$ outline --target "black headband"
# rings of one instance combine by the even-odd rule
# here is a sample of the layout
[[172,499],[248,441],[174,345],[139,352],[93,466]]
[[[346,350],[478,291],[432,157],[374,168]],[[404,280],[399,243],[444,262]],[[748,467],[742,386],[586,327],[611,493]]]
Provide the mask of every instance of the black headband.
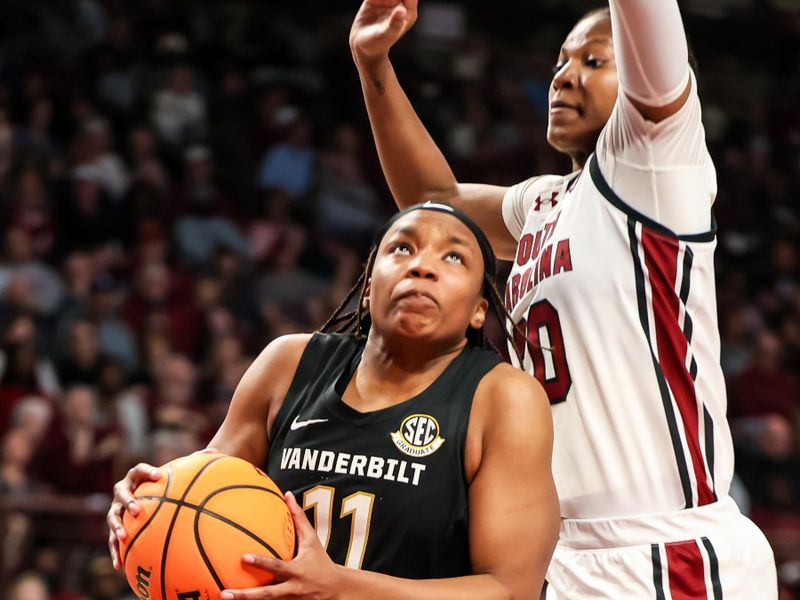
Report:
[[473,234],[477,242],[483,258],[486,273],[493,279],[496,272],[496,259],[488,239],[479,226],[468,216],[463,212],[449,205],[430,201],[411,206],[396,213],[385,223],[375,236],[374,245],[378,246],[389,229],[395,222],[409,213],[421,210],[428,210],[452,215],[461,221]]

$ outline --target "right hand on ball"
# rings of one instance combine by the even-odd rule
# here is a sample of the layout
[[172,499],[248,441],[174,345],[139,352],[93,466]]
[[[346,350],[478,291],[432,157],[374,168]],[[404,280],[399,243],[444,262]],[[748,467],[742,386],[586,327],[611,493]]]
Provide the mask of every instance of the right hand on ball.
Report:
[[355,18],[350,33],[350,46],[356,60],[379,58],[388,55],[389,49],[413,26],[417,18],[417,0],[365,0]]
[[119,549],[119,540],[124,540],[127,534],[122,523],[122,514],[126,509],[134,516],[138,515],[141,510],[133,495],[135,490],[143,483],[149,481],[159,481],[161,474],[157,467],[144,463],[139,463],[128,471],[127,475],[114,485],[114,497],[107,515],[107,523],[109,527],[109,549],[115,570],[120,569],[121,565]]

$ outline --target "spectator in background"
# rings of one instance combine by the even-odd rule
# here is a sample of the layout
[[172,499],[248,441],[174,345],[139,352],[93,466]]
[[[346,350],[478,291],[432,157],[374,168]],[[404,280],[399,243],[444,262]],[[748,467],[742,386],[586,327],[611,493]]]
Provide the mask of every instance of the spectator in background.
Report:
[[368,247],[373,232],[383,220],[377,195],[365,179],[361,162],[361,149],[362,141],[357,131],[350,125],[341,125],[335,130],[333,145],[321,157],[320,189],[318,199],[318,211],[322,232],[339,243],[360,250]]
[[[738,419],[759,419],[776,416],[784,421],[790,439],[781,444],[781,451],[772,454],[787,455],[794,451],[800,438],[800,430],[796,429],[800,421],[800,392],[797,375],[786,370],[783,365],[783,350],[780,338],[772,332],[765,331],[758,337],[756,350],[753,363],[732,380],[730,388],[730,405],[729,414],[735,429]],[[765,442],[778,443],[774,438]]]
[[5,244],[5,253],[0,264],[0,300],[21,310],[28,310],[42,316],[51,316],[61,303],[64,292],[64,287],[56,271],[44,262],[36,258],[30,236],[23,228],[10,228],[6,231]]
[[753,364],[732,380],[730,386],[730,406],[729,415],[736,448],[738,472],[753,497],[753,501],[761,506],[800,509],[800,400],[797,375],[783,368],[781,340],[773,333],[766,331],[758,337],[758,345]]
[[154,430],[150,437],[150,463],[159,466],[177,458],[188,455],[202,447],[201,442],[196,432],[190,428],[182,427],[177,427],[170,429],[158,429]]
[[177,354],[168,357],[158,368],[156,374],[156,386],[152,395],[149,400],[151,417],[151,427],[156,429],[161,428],[187,427],[199,435],[205,434],[208,426],[208,421],[202,408],[202,403],[198,398],[197,377],[196,368],[187,357]]
[[83,384],[89,386],[95,385],[99,379],[103,362],[103,357],[100,352],[97,330],[94,324],[87,319],[79,319],[72,322],[69,327],[69,336],[66,356],[59,366],[59,376],[62,386],[67,387],[76,384]]
[[15,128],[10,119],[7,107],[0,105],[0,177],[4,177],[9,171],[14,163],[17,136]]
[[204,136],[207,129],[207,110],[205,98],[195,89],[194,75],[190,67],[184,64],[177,64],[169,72],[166,84],[156,92],[153,99],[152,122],[161,139],[171,146],[175,147],[200,140]]
[[126,224],[122,212],[117,208],[112,207],[93,177],[85,172],[76,174],[70,183],[67,199],[57,218],[59,249],[60,255],[78,250],[93,251],[109,245],[121,246],[126,237]]
[[10,415],[19,400],[25,396],[41,394],[47,396],[53,396],[60,392],[60,386],[54,365],[49,358],[37,353],[37,328],[33,319],[25,314],[10,319],[0,341],[0,429],[4,431],[9,422]]
[[287,132],[285,141],[278,143],[267,151],[258,170],[257,179],[257,188],[264,190],[276,188],[284,191],[290,199],[294,208],[302,209],[305,196],[310,193],[315,182],[316,152],[311,143],[311,124],[293,108],[285,107],[278,112],[279,122],[285,125]]
[[52,99],[48,97],[40,97],[31,104],[26,128],[21,129],[18,140],[19,149],[23,152],[33,154],[45,162],[48,166],[53,167],[53,161],[58,161],[58,146],[51,132],[54,116],[54,104]]
[[272,263],[285,245],[292,247],[303,246],[307,232],[307,228],[291,219],[289,198],[285,191],[278,189],[273,189],[262,192],[263,198],[259,215],[249,221],[247,235],[250,255],[259,266],[265,266]]
[[88,314],[87,315],[96,328],[100,351],[104,356],[116,358],[121,361],[129,370],[136,369],[138,361],[136,341],[133,333],[127,324],[121,317],[121,307],[123,299],[123,292],[115,278],[106,272],[97,276],[92,283]]
[[7,431],[0,444],[0,494],[8,498],[25,496],[34,490],[34,483],[31,479],[29,469],[34,450],[33,441],[26,430],[19,428],[14,428]]
[[38,573],[32,572],[26,572],[16,577],[9,587],[7,600],[52,600],[45,580]]
[[157,153],[158,141],[153,131],[148,126],[137,126],[130,131],[128,139],[128,152],[131,169],[131,179],[134,184],[143,184],[164,192],[169,186],[169,177],[166,168]]
[[130,182],[130,176],[126,166],[118,154],[113,151],[111,133],[107,121],[100,118],[91,118],[83,126],[81,137],[78,142],[79,161],[73,172],[76,179],[85,179],[93,182],[116,204],[121,201],[128,189]]
[[51,401],[39,396],[25,396],[18,401],[11,412],[10,421],[10,428],[24,431],[35,448],[42,443],[51,423],[53,415],[53,407]]
[[170,345],[182,352],[190,353],[194,348],[198,330],[197,315],[187,291],[182,290],[178,274],[162,262],[150,262],[140,266],[136,274],[134,291],[127,298],[123,311],[123,317],[131,329],[141,335],[146,332],[147,319],[152,315],[163,315],[162,323],[157,333],[166,337]]
[[142,71],[142,65],[138,64],[132,37],[130,18],[123,14],[112,15],[108,22],[108,35],[105,43],[98,46],[93,54],[93,65],[98,71],[96,86],[97,96],[113,115],[121,119],[132,112],[139,97]]
[[123,450],[122,439],[114,425],[102,425],[96,390],[83,384],[69,387],[64,396],[61,411],[36,455],[36,472],[42,479],[54,486],[57,491],[70,494],[108,493],[113,483],[114,465]]
[[115,570],[109,556],[101,554],[90,559],[84,574],[84,579],[82,588],[86,590],[86,600],[137,600],[137,596],[134,595],[127,582],[123,573]]
[[53,249],[55,230],[48,187],[41,169],[31,164],[25,166],[13,179],[10,195],[7,199],[9,207],[9,222],[12,228],[19,228],[28,234],[30,241],[33,255],[38,259],[48,259]]
[[186,176],[177,197],[185,203],[184,214],[178,217],[175,224],[175,238],[179,256],[184,263],[195,268],[209,266],[218,249],[227,249],[247,257],[249,249],[245,238],[232,221],[223,216],[222,209],[227,207],[228,203],[216,187],[214,181],[213,162],[207,147],[196,146],[187,150],[185,157]]
[[29,540],[32,528],[30,518],[19,509],[24,506],[27,496],[41,488],[31,477],[29,469],[33,452],[33,442],[24,429],[15,428],[6,432],[0,441],[0,498],[10,502],[12,506],[10,511],[8,506],[0,514],[0,576],[11,572],[20,565],[22,557],[18,549],[25,546]]

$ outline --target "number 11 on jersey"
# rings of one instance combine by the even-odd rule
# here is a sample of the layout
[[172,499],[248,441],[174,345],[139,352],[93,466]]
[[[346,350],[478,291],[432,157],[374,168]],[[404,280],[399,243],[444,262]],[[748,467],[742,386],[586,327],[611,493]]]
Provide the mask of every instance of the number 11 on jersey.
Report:
[[[375,496],[366,492],[356,492],[344,498],[341,503],[339,518],[351,517],[350,538],[344,567],[360,569],[365,554],[370,528],[371,519]],[[304,492],[303,499],[303,510],[313,509],[315,530],[322,546],[327,550],[330,538],[333,515],[333,507],[335,496],[335,489],[329,486],[318,485]]]

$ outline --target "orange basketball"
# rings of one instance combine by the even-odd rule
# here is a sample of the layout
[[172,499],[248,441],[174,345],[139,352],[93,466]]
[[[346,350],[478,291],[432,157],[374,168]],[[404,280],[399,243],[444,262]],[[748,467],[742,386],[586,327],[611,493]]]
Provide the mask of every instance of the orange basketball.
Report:
[[121,559],[129,584],[141,600],[218,600],[223,589],[257,587],[273,582],[272,574],[242,563],[242,555],[249,552],[289,560],[294,554],[295,533],[291,515],[279,489],[262,471],[244,460],[217,453],[198,453],[171,461],[160,468],[162,475],[159,481],[143,483],[134,493],[142,509],[135,518],[126,510],[122,516],[127,535],[125,542],[120,542]]

